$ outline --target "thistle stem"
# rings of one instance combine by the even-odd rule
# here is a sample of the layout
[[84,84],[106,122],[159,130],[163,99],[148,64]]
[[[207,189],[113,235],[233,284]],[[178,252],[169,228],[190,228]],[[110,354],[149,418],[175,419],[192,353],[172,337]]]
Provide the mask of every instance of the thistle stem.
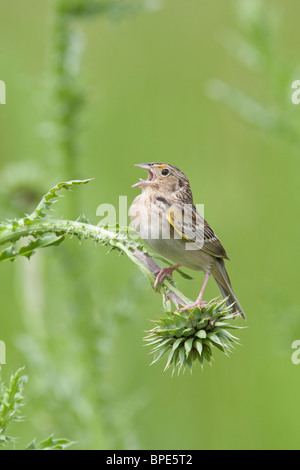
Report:
[[[57,219],[39,218],[35,219],[28,217],[2,225],[0,232],[0,246],[9,243],[14,243],[22,238],[32,236],[36,237],[51,233],[60,236],[76,236],[82,239],[89,239],[94,241],[103,245],[108,245],[124,253],[147,275],[152,283],[155,279],[154,273],[160,268],[149,255],[138,248],[137,243],[133,240],[125,233],[111,231],[103,227],[76,221]],[[166,293],[176,305],[184,305],[191,301],[169,281],[166,279],[160,284]]]

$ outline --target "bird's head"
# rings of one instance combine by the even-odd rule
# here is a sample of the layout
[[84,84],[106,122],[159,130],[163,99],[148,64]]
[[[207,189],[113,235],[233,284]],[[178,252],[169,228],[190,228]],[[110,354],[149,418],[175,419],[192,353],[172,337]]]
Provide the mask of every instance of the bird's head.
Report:
[[148,171],[148,179],[144,180],[140,179],[140,181],[131,187],[141,187],[145,191],[156,192],[162,195],[168,196],[172,196],[178,199],[185,199],[187,202],[192,203],[192,196],[189,181],[183,172],[176,167],[172,165],[164,163],[144,163],[135,165]]

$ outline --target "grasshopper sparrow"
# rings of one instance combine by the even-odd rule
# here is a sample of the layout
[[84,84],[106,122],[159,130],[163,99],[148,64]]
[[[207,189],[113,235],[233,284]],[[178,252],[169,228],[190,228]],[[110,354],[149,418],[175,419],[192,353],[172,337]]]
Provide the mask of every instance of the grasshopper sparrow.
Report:
[[183,172],[172,165],[163,163],[146,163],[135,165],[147,170],[148,180],[141,180],[132,187],[142,187],[142,192],[133,202],[130,208],[131,224],[141,237],[153,250],[174,263],[171,267],[159,269],[154,286],[156,291],[159,282],[163,281],[166,275],[172,276],[173,271],[181,266],[204,271],[204,281],[198,297],[193,304],[184,306],[180,311],[189,310],[197,307],[201,307],[204,290],[210,276],[213,276],[218,286],[223,298],[228,298],[227,304],[233,305],[233,309],[245,319],[245,315],[232,288],[225,266],[224,259],[229,259],[224,248],[213,230],[195,208],[189,181]]

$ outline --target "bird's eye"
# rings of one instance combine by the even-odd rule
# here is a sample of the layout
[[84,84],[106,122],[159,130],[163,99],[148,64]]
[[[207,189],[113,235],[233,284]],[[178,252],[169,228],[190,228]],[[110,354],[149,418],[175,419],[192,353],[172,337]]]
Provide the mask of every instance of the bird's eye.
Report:
[[161,171],[162,176],[168,176],[170,173],[170,171],[166,168]]

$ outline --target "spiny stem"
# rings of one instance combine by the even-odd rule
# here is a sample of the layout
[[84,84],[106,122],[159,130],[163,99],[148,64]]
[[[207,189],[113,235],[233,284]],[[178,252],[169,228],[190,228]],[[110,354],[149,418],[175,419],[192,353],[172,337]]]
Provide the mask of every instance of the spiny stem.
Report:
[[[3,225],[0,231],[0,246],[9,243],[14,243],[22,238],[31,236],[36,237],[46,234],[55,234],[59,236],[75,235],[81,239],[89,239],[94,241],[103,245],[109,245],[124,253],[148,276],[150,280],[155,280],[154,272],[160,268],[151,257],[140,249],[135,241],[130,239],[126,233],[114,232],[103,227],[77,221],[58,219],[39,218],[35,219],[28,217]],[[177,304],[184,305],[190,301],[169,281],[165,279],[162,285],[167,295]]]

